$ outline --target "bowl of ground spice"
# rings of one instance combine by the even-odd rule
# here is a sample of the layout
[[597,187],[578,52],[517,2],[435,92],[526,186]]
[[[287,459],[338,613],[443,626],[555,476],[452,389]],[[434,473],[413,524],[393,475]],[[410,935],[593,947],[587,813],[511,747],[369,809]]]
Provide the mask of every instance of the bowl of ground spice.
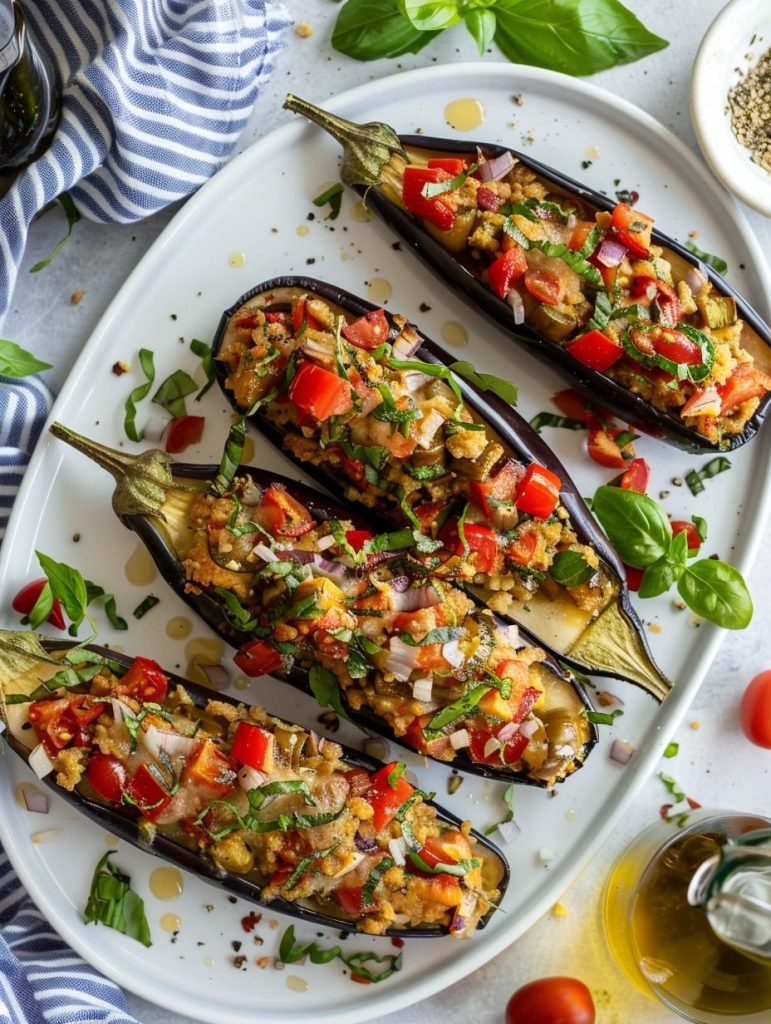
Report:
[[691,112],[694,129],[705,159],[722,183],[741,200],[759,212],[771,217],[771,0],[732,0],[720,13],[705,36],[694,64],[691,88]]

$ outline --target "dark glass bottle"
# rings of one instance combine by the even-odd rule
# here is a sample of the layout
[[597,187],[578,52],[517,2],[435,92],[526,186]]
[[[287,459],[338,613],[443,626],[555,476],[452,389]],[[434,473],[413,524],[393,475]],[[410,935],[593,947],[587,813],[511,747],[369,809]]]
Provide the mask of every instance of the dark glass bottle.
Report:
[[41,49],[23,12],[20,0],[0,0],[0,194],[6,190],[18,171],[36,159],[47,147],[58,123],[60,111],[60,83],[55,69]]

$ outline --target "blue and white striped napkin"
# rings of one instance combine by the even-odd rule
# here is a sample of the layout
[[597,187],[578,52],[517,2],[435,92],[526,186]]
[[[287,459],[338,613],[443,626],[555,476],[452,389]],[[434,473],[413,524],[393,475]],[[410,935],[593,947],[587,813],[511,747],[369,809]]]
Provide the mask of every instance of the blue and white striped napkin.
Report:
[[[25,247],[29,225],[40,209],[67,190],[83,215],[101,223],[125,223],[140,219],[191,193],[225,162],[245,125],[259,91],[269,76],[283,29],[290,23],[281,5],[270,0],[24,0],[24,12],[64,82],[61,123],[48,151],[18,177],[0,203],[0,316],[6,313]],[[55,933],[26,895],[0,846],[0,1024],[134,1024],[120,990],[77,957]],[[0,541],[23,474],[52,402],[45,384],[32,377],[19,381],[0,377]]]

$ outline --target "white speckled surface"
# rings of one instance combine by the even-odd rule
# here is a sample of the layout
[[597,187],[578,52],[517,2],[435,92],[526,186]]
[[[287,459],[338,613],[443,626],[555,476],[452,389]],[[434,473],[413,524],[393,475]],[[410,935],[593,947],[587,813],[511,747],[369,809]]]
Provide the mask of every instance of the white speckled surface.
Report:
[[[664,1024],[678,1019],[631,988],[608,957],[599,926],[599,896],[613,859],[636,833],[655,819],[665,795],[659,780],[651,780],[605,847],[564,896],[565,918],[550,915],[483,969],[442,994],[385,1020],[392,1024],[435,1024],[472,1019],[482,1024],[500,1022],[509,993],[529,979],[545,975],[574,974],[586,980],[597,996],[599,1024]],[[737,696],[754,673],[771,665],[767,607],[771,599],[771,552],[763,545],[749,581],[756,604],[755,620],[748,631],[728,636],[700,694],[680,731],[680,755],[664,764],[688,793],[707,806],[761,811],[768,806],[771,753],[751,746],[741,736],[737,716]],[[55,389],[61,385],[74,358],[121,283],[172,215],[173,209],[138,226],[106,228],[81,221],[61,258],[45,271],[29,279],[22,269],[14,303],[1,332],[55,364],[46,377]],[[315,32],[309,40],[291,34],[276,75],[260,101],[242,141],[242,148],[288,118],[280,106],[287,90],[319,100],[363,82],[408,68],[475,59],[474,47],[462,29],[453,29],[417,56],[365,65],[334,54],[327,41],[338,7],[327,0],[289,0],[296,21],[308,20]],[[722,4],[717,0],[678,0],[676,19],[669,0],[637,0],[629,3],[653,29],[672,40],[670,47],[644,61],[594,76],[598,84],[639,105],[695,147],[688,114],[690,67],[702,36]],[[47,253],[60,236],[64,217],[58,211],[49,213],[33,228],[26,267]],[[130,996],[129,1005],[143,1024],[183,1024],[183,1019]],[[771,247],[771,221],[745,211],[767,252]],[[238,921],[235,912],[232,931],[219,939],[220,956],[229,955],[229,940],[238,938]],[[715,487],[715,500],[730,500],[730,488]],[[68,299],[77,288],[86,294],[76,307]],[[259,997],[259,971],[254,967],[255,999]],[[323,967],[310,983],[323,985]],[[698,732],[688,726],[693,720],[702,723]]]

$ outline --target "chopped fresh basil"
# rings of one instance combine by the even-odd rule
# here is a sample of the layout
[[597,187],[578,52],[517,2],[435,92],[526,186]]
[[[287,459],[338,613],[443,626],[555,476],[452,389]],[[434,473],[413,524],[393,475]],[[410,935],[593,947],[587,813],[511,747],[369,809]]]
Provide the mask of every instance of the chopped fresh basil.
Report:
[[663,757],[669,759],[673,758],[678,755],[679,749],[679,744],[673,741],[668,744],[663,753]]
[[721,456],[711,460],[699,469],[690,470],[685,477],[685,481],[694,496],[704,491],[704,482],[731,468],[731,464],[728,458]]
[[113,594],[108,593],[100,586],[89,580],[85,580],[87,595],[87,604],[90,605],[96,601],[103,600],[105,613],[113,629],[120,630],[128,630],[128,625],[126,620],[119,615],[117,611],[116,600]]
[[329,220],[336,220],[341,210],[342,199],[344,191],[342,183],[336,183],[320,194],[313,199],[313,203],[318,209],[329,203],[330,209]]
[[343,705],[339,682],[336,676],[328,669],[320,665],[314,665],[309,672],[309,685],[314,697],[320,705],[330,707],[342,718],[348,719],[348,715]]
[[489,835],[496,831],[500,825],[506,824],[514,820],[514,815],[513,801],[514,797],[514,784],[510,783],[504,790],[502,796],[503,801],[508,809],[506,814],[500,821],[485,829],[485,835]]
[[387,782],[389,787],[394,790],[397,788],[397,782],[404,774],[406,766],[399,761],[389,773],[387,777]]
[[134,610],[132,615],[137,619],[142,619],[147,612],[160,603],[160,599],[151,594],[144,598]]
[[101,923],[138,941],[148,948],[152,945],[151,933],[145,914],[143,901],[131,887],[130,878],[114,866],[109,859],[113,855],[113,851],[108,851],[99,861],[94,872],[87,904],[84,913],[84,923]]
[[440,182],[426,182],[421,191],[423,198],[430,199],[460,188],[465,182],[468,176],[478,169],[478,165],[474,163],[459,174],[447,180]]
[[241,632],[251,632],[257,624],[257,620],[251,616],[250,612],[243,606],[236,595],[231,591],[215,585],[214,592],[221,600],[223,613],[232,627]]
[[728,264],[723,258],[699,249],[691,240],[687,240],[684,244],[687,249],[691,252],[699,259],[714,269],[723,276],[728,272]]
[[152,351],[144,348],[139,350],[138,357],[141,368],[146,378],[146,382],[138,386],[131,391],[125,402],[124,411],[124,432],[131,441],[139,442],[143,439],[144,431],[137,431],[136,424],[137,404],[145,398],[151,389],[155,378],[154,359]]
[[587,425],[584,421],[544,411],[537,414],[530,421],[530,425],[539,433],[543,427],[559,428],[573,430],[580,430],[587,429]]
[[598,290],[595,297],[595,304],[592,317],[587,324],[587,330],[595,330],[602,331],[606,326],[611,318],[613,310],[609,296],[605,290]]
[[549,571],[551,577],[559,584],[567,588],[577,587],[591,579],[595,574],[597,570],[591,567],[582,553],[574,550],[567,550],[556,553]]
[[443,464],[431,464],[420,466],[413,466],[409,461],[401,464],[401,469],[414,479],[421,481],[432,481],[447,475],[449,471]]
[[698,536],[703,543],[707,538],[707,522],[703,517],[696,515],[692,515],[692,521],[697,531]]
[[667,792],[672,797],[675,802],[680,802],[686,799],[686,796],[674,778],[664,773],[659,773],[659,778],[664,785]]
[[518,389],[515,384],[493,374],[478,372],[471,362],[462,360],[453,362],[450,366],[451,370],[479,388],[494,393],[511,405],[516,405],[518,400]]
[[[292,964],[307,958],[314,964],[326,964],[338,958],[347,966],[354,976],[359,977],[370,983],[377,983],[385,980],[399,971],[402,967],[403,957],[401,950],[398,954],[377,954],[371,951],[356,953],[344,953],[339,945],[323,948],[313,941],[296,943],[294,925],[287,927],[280,941],[278,958],[281,963]],[[385,964],[382,970],[374,971],[367,964]]]
[[585,710],[580,713],[591,723],[598,725],[612,725],[616,718],[623,715],[622,709],[616,709],[611,712],[604,712],[592,710]]
[[7,340],[0,339],[0,376],[12,378],[21,378],[51,368],[51,364],[44,363],[15,343]]
[[293,872],[281,886],[281,890],[290,890],[296,886],[301,880],[304,875],[313,865],[317,861],[331,854],[339,846],[338,842],[324,849],[314,851],[299,862]]
[[394,860],[390,857],[384,857],[371,871],[363,887],[361,897],[361,905],[363,909],[367,909],[372,906],[374,899],[374,893],[383,875],[386,871],[395,866]]
[[163,381],[153,397],[152,402],[159,405],[173,417],[177,419],[187,415],[185,403],[185,398],[197,390],[197,386],[194,380],[185,371],[178,369]]
[[458,700],[447,705],[433,717],[424,731],[427,736],[441,732],[445,727],[468,714],[473,710],[490,687],[486,683],[472,687]]
[[217,473],[209,488],[209,493],[218,496],[222,496],[230,489],[243,457],[246,439],[246,428],[244,418],[239,418],[232,424],[227,438]]
[[73,226],[81,219],[81,215],[75,205],[69,192],[64,191],[57,198],[64,210],[67,221],[67,228],[65,233],[47,257],[35,263],[30,269],[30,273],[36,273],[46,268],[59,254],[72,235]]
[[414,647],[423,646],[439,643],[443,644],[455,639],[462,635],[464,631],[462,627],[453,626],[435,627],[428,631],[421,641],[417,641],[410,633],[401,633],[400,638],[406,645]]
[[211,346],[207,345],[204,341],[193,338],[190,343],[190,350],[201,359],[201,366],[206,378],[206,382],[202,387],[196,396],[195,400],[199,402],[212,386],[215,380],[215,375],[214,356]]

